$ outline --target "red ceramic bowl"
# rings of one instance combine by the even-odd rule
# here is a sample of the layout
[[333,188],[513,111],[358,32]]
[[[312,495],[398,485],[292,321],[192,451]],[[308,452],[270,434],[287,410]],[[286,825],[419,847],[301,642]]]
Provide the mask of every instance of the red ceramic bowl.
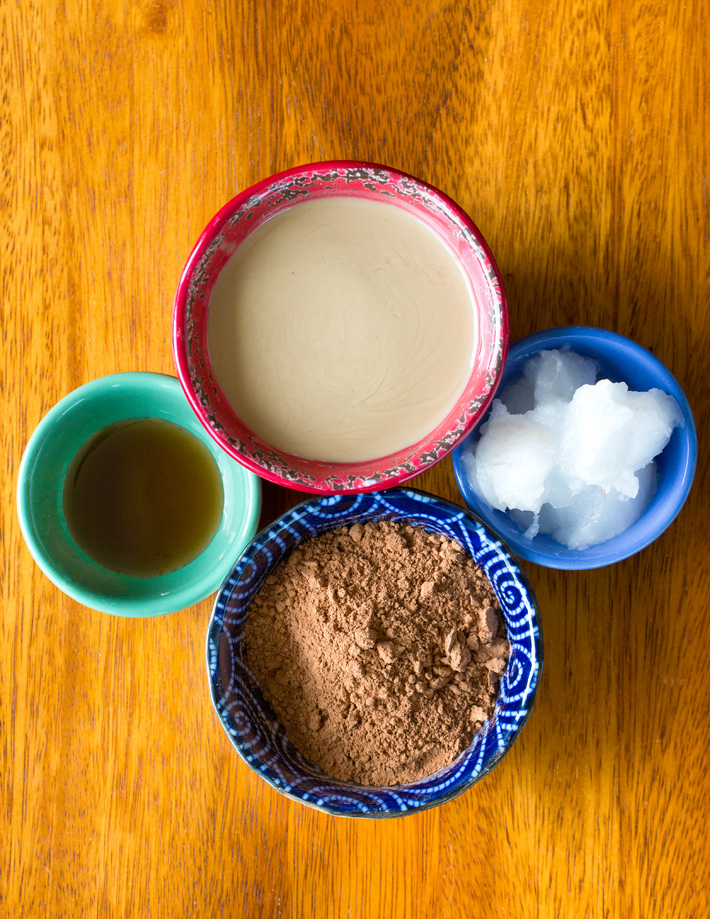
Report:
[[[482,235],[467,215],[450,198],[426,183],[388,167],[353,161],[331,161],[302,166],[277,174],[243,191],[222,208],[204,230],[188,260],[178,286],[173,314],[173,349],[179,380],[194,410],[212,437],[228,454],[259,475],[278,484],[308,492],[352,493],[374,490],[408,481],[443,458],[464,439],[486,410],[496,390],[506,358],[508,343],[507,305],[500,275]],[[360,463],[330,463],[303,459],[276,449],[247,428],[229,405],[212,373],[207,348],[207,319],[211,293],[222,267],[251,232],[274,215],[309,198],[348,196],[378,200],[405,209],[427,224],[454,251],[472,287],[478,312],[479,335],[472,373],[459,401],[439,425],[422,440],[391,455]]]

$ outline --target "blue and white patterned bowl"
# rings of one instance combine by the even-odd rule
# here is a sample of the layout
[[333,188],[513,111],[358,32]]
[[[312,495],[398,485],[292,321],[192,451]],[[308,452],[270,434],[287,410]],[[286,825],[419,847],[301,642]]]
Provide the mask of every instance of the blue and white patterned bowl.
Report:
[[[276,789],[294,799],[331,814],[373,818],[399,816],[439,805],[456,797],[490,772],[499,762],[522,730],[535,700],[543,664],[543,646],[536,601],[525,576],[503,543],[466,510],[445,500],[415,490],[398,488],[374,493],[306,500],[273,523],[248,545],[222,586],[214,607],[208,631],[206,649],[211,695],[218,715],[232,743],[246,763]],[[493,715],[481,728],[466,751],[449,767],[417,782],[388,787],[372,787],[336,780],[305,759],[291,743],[263,697],[245,661],[242,640],[250,603],[268,574],[298,543],[345,525],[391,519],[457,540],[483,569],[492,584],[504,614],[511,650],[509,664],[502,677]]]

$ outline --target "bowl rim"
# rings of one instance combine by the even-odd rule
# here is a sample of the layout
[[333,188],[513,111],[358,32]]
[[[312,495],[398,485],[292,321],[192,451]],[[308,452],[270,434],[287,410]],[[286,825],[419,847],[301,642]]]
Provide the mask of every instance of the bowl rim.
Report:
[[[293,490],[317,495],[366,493],[403,484],[440,462],[460,444],[485,413],[492,402],[503,374],[508,353],[510,324],[507,298],[501,272],[481,231],[464,209],[446,193],[426,181],[394,167],[365,160],[334,159],[303,163],[270,175],[243,189],[224,204],[208,222],[191,251],[180,276],[174,300],[171,326],[173,357],[179,381],[193,410],[213,440],[235,460],[260,477]],[[381,170],[415,183],[435,196],[452,209],[475,238],[489,262],[499,287],[500,361],[490,372],[494,376],[492,385],[476,414],[462,430],[454,443],[429,463],[415,465],[413,469],[389,475],[369,484],[335,489],[302,481],[293,482],[279,472],[266,468],[235,447],[210,424],[207,414],[191,384],[184,317],[190,283],[194,270],[210,245],[236,211],[247,201],[277,183],[294,176],[325,169],[354,169]],[[326,462],[329,469],[347,468],[350,464]],[[391,454],[374,461],[386,467]]]
[[[532,610],[530,619],[537,666],[527,702],[527,710],[508,733],[504,748],[493,755],[484,769],[460,785],[431,800],[399,810],[388,810],[368,812],[344,811],[328,803],[303,798],[301,794],[289,791],[250,761],[236,738],[228,728],[218,704],[218,695],[223,688],[218,665],[212,671],[211,662],[219,657],[219,639],[224,627],[224,612],[219,610],[220,598],[234,577],[234,573],[242,559],[254,546],[279,530],[286,523],[293,523],[292,517],[329,500],[327,495],[311,496],[283,513],[253,537],[233,565],[217,594],[207,630],[205,646],[207,674],[211,701],[221,727],[243,762],[258,776],[279,793],[301,804],[334,816],[358,819],[388,819],[409,816],[449,802],[470,789],[489,774],[509,752],[519,737],[531,715],[539,692],[544,666],[544,642],[539,603],[528,578],[521,566],[517,557],[502,538],[468,508],[428,492],[406,486],[397,486],[382,491],[385,495],[395,492],[427,504],[439,505],[449,516],[464,517],[482,529],[493,547],[505,556],[514,569]],[[390,790],[405,789],[414,782],[396,786],[358,786],[363,789]],[[337,495],[336,498],[353,496]],[[280,559],[269,571],[280,563]]]
[[[217,589],[231,565],[232,556],[228,555],[208,574],[203,574],[174,590],[166,597],[157,596],[141,599],[122,597],[108,597],[77,582],[58,565],[37,537],[31,502],[32,472],[40,452],[53,428],[66,412],[81,401],[103,395],[109,388],[117,384],[141,392],[169,391],[172,398],[182,394],[178,380],[171,375],[148,371],[126,371],[95,378],[67,393],[43,416],[28,439],[19,466],[16,491],[16,506],[21,531],[26,545],[35,562],[51,582],[70,598],[95,611],[130,618],[147,618],[176,612],[203,600]],[[230,528],[238,523],[243,524],[247,545],[256,531],[261,509],[261,484],[258,478],[225,457],[232,466],[231,473],[238,473],[242,486],[241,499],[238,503],[241,513],[230,524]],[[215,446],[202,435],[200,442],[204,443],[219,466],[219,458]],[[224,480],[223,471],[220,467],[220,477]],[[184,409],[187,414],[189,407],[185,404]],[[185,414],[185,420],[194,416]]]
[[508,526],[507,515],[493,510],[476,495],[463,469],[463,455],[469,444],[480,436],[480,425],[486,422],[490,405],[477,425],[453,451],[452,460],[456,482],[465,504],[490,528],[502,534],[518,556],[547,568],[559,570],[592,570],[614,564],[636,555],[657,539],[671,525],[682,509],[691,489],[697,462],[697,433],[692,411],[685,392],[667,366],[648,349],[633,339],[616,332],[593,326],[574,325],[553,327],[532,333],[511,344],[508,358],[500,381],[503,386],[513,381],[506,379],[506,374],[512,372],[514,364],[522,363],[540,351],[568,344],[573,351],[576,344],[590,351],[599,343],[599,360],[605,361],[604,343],[609,343],[625,352],[637,362],[654,371],[658,378],[656,386],[676,398],[685,423],[685,427],[676,429],[683,442],[684,461],[678,473],[675,499],[662,527],[625,546],[618,543],[605,553],[600,550],[603,545],[616,542],[633,528],[635,523],[617,536],[590,548],[596,551],[593,557],[585,556],[589,550],[569,550],[561,546],[562,555],[552,555],[548,551],[535,547],[534,540],[525,540],[512,520]]

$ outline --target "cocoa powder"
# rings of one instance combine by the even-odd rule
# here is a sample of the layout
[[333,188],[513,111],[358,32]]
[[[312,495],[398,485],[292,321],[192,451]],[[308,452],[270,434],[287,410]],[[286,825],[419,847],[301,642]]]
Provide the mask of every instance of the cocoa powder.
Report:
[[247,661],[264,695],[295,746],[329,776],[368,785],[390,785],[415,781],[449,765],[469,744],[484,720],[492,714],[500,676],[508,663],[509,649],[499,605],[487,577],[457,542],[416,527],[382,521],[343,528],[303,543],[271,573],[251,604],[245,635]]

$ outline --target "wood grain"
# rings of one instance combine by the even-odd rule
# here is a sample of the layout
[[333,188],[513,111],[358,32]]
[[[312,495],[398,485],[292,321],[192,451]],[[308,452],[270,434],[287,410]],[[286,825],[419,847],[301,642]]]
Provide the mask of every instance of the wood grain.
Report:
[[[273,0],[253,4],[206,0],[5,2],[0,6],[2,291],[3,611],[0,633],[0,915],[10,917],[244,916],[253,917],[699,917],[710,916],[708,722],[710,712],[708,582],[707,356],[710,345],[710,20],[705,0],[420,2]],[[536,709],[520,739],[500,767],[471,792],[439,809],[399,821],[363,823],[329,818],[280,797],[239,762],[210,707],[203,643],[211,602],[154,621],[124,621],[87,610],[65,597],[37,570],[21,540],[14,504],[17,468],[26,440],[43,414],[67,391],[103,373],[140,369],[172,372],[168,329],[173,295],[184,260],[209,216],[237,190],[279,169],[318,158],[355,157],[389,163],[437,184],[468,210],[490,243],[506,281],[514,337],[553,325],[588,322],[630,335],[662,357],[685,387],[699,423],[701,455],[694,491],[673,527],[638,557],[594,573],[558,573],[526,565],[542,609],[547,662]],[[449,459],[416,481],[423,488],[458,499]],[[265,521],[297,501],[298,494],[265,487]]]

